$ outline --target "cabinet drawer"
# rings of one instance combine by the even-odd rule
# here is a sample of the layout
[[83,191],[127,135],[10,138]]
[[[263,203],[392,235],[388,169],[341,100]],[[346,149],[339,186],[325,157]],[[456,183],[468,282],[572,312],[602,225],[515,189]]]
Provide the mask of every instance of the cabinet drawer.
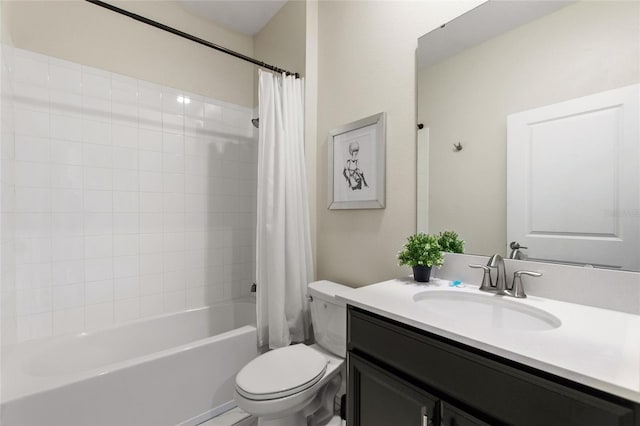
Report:
[[631,426],[635,425],[633,409],[623,403],[619,404],[509,366],[458,346],[444,342],[442,338],[436,338],[428,333],[402,325],[350,306],[348,314],[348,349],[413,378],[450,400],[457,401],[480,412],[488,413],[499,424],[511,424],[521,426],[555,425],[596,426]]

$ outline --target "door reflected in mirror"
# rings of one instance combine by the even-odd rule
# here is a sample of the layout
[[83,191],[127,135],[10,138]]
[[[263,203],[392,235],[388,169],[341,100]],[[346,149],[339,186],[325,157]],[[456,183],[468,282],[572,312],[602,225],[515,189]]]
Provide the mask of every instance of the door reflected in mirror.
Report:
[[[418,133],[418,230],[436,233],[446,229],[456,230],[465,241],[466,253],[510,255],[509,243],[514,239],[527,248],[519,250],[523,258],[555,262],[640,271],[640,214],[638,118],[638,84],[640,80],[640,3],[621,1],[542,2],[524,1],[490,1],[420,38],[418,44],[418,123],[425,125]],[[568,112],[527,121],[519,142],[508,141],[508,118],[586,99],[626,87],[634,87],[626,105],[593,107],[590,113]],[[513,152],[516,145],[516,160],[507,161],[507,151]],[[597,241],[590,247],[579,244],[586,240]],[[626,243],[621,250],[614,247],[620,240]],[[516,234],[513,229],[515,221],[520,224]],[[557,120],[573,115],[573,119]],[[514,190],[514,181],[521,185]]]

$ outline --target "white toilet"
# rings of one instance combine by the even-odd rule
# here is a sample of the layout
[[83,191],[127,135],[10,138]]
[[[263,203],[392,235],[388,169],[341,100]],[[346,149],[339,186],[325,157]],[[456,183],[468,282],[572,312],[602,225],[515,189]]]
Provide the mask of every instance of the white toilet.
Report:
[[309,346],[297,344],[267,352],[248,363],[236,376],[235,400],[240,408],[257,417],[259,426],[290,426],[325,425],[332,419],[334,411],[334,398],[342,383],[344,375],[344,359],[346,355],[346,305],[335,299],[336,295],[352,291],[354,289],[329,281],[317,281],[309,284],[310,308],[315,337],[317,343]]

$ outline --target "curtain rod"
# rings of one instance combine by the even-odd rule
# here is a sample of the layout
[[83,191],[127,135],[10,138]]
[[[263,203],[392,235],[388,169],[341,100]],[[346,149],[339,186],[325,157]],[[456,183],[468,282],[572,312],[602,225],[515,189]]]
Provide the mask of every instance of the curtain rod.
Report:
[[120,8],[99,0],[85,0],[88,2],[126,16],[135,20],[149,25],[173,34],[197,43],[243,60],[254,64],[260,67],[279,73],[285,73],[291,75],[295,75],[296,78],[300,78],[299,74],[285,70],[258,60],[216,44],[210,42],[192,35],[139,15]]

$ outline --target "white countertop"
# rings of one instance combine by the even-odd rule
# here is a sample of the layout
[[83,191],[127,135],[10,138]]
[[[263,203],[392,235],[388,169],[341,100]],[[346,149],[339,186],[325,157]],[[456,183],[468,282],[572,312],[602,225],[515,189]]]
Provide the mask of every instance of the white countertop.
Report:
[[[450,280],[432,279],[430,283],[418,283],[409,279],[403,280],[396,279],[360,288],[337,297],[349,304],[406,324],[486,351],[591,387],[640,403],[640,316],[621,312],[530,296],[526,300],[480,292],[476,286],[450,287]],[[449,316],[429,312],[425,305],[414,302],[413,296],[419,292],[441,290],[480,294],[489,297],[506,297],[511,301],[539,308],[559,318],[563,322],[558,328],[542,331],[522,331],[505,328],[493,328],[489,325],[452,320]]]

